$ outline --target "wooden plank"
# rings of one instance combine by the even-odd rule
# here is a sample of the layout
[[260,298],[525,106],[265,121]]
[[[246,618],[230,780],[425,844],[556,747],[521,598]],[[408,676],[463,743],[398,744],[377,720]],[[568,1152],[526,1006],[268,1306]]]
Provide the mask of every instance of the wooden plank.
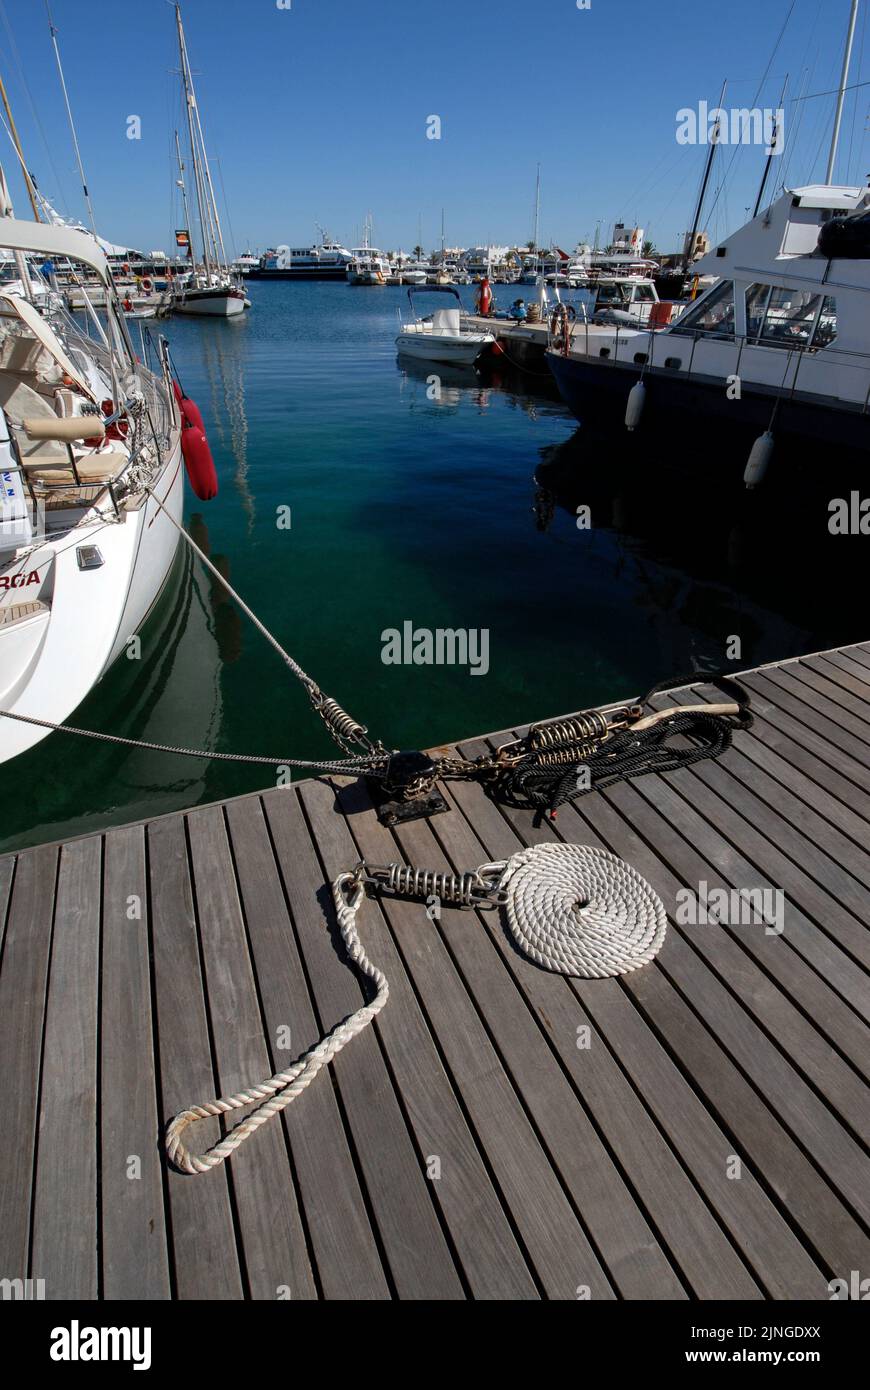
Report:
[[821,728],[828,739],[842,747],[856,760],[866,766],[870,760],[870,723],[852,713],[831,697],[834,687],[798,664],[787,672],[778,669],[765,672],[765,679],[806,706],[805,717],[812,727]]
[[[839,1030],[866,1070],[870,1037],[867,1028],[827,987],[821,977],[790,949],[790,933],[800,931],[800,922],[792,922],[791,903],[784,906],[784,934],[768,935],[762,925],[725,923],[720,927],[684,927],[683,934],[786,1054],[862,1138],[870,1138],[870,1090],[853,1068],[833,1051],[828,1041],[810,1020],[832,1011],[832,1031]],[[674,837],[668,848],[668,865],[684,884],[696,895],[702,882],[713,888],[760,888],[770,882],[745,862],[729,863],[714,832],[669,788],[657,783],[655,788],[637,787],[649,804],[633,804],[633,824],[639,832],[659,845],[664,824],[673,826],[685,840]],[[716,871],[719,859],[727,861],[724,875]],[[799,1009],[790,1002],[789,995],[798,1001]]]
[[[302,1199],[320,1287],[325,1298],[360,1301],[388,1298],[390,1293],[335,1092],[328,1075],[320,1078],[282,1116]],[[317,1041],[322,1033],[314,1012],[259,799],[230,802],[226,808],[241,898],[250,936],[250,947],[273,1065],[283,1067]],[[276,1046],[284,1031],[289,1030],[289,1051]]]
[[825,653],[823,658],[817,661],[806,661],[810,666],[832,679],[840,679],[839,675],[835,676],[834,671],[850,678],[844,686],[865,701],[870,701],[870,669],[854,656],[850,648],[841,651]]
[[97,1046],[102,854],[102,840],[96,836],[65,846],[60,855],[43,1049],[37,1164],[33,1201],[32,1266],[45,1281],[48,1298],[95,1300],[98,1293],[97,1242]]
[[[50,954],[58,854],[57,848],[26,850],[19,855],[9,911],[0,978],[0,1112],[4,1116],[0,1134],[0,1268],[4,1278],[23,1279],[29,1276],[29,1244],[32,1202],[32,1183],[36,1139],[44,1015]],[[32,1278],[46,1277],[38,1270],[33,1270]]]
[[[275,1071],[265,1042],[222,808],[190,812],[187,818],[196,915],[198,919],[212,1037],[218,1076],[218,1095],[230,1095],[265,1080]],[[279,1124],[269,1123],[230,1159],[230,1175],[244,1255],[248,1292],[254,1299],[311,1299],[317,1295],[282,1129]],[[231,1130],[250,1110],[245,1108],[227,1117],[226,1128]]]
[[[866,1205],[866,1195],[849,1164],[856,1153],[860,1171],[866,1161],[827,1109],[813,1096],[739,1005],[673,929],[651,972],[639,971],[624,977],[624,985],[638,1001],[677,1056],[689,1051],[692,1080],[736,1135],[743,1135],[744,1157],[755,1162],[760,1175],[824,1260],[832,1265],[870,1256],[870,1245],[840,1196],[808,1161],[772,1111],[781,1107],[803,1143],[809,1133],[821,1155],[822,1170],[830,1181],[830,1164],[835,1165],[849,1201],[855,1196],[859,1210]],[[635,865],[667,903],[673,903],[677,883],[663,858],[671,831],[666,825],[655,850],[632,830],[639,790],[626,781],[559,809],[559,837],[584,841],[584,831],[591,826],[606,847]],[[761,1087],[765,1103],[744,1083],[731,1058]],[[510,813],[513,821],[530,822],[527,812]],[[679,988],[679,995],[664,986],[669,980]],[[833,1160],[828,1145],[833,1144],[838,1156]],[[686,999],[698,1015],[687,1010]]]
[[852,743],[845,737],[840,738],[836,725],[822,725],[821,720],[809,725],[805,720],[813,718],[813,713],[781,688],[762,677],[743,677],[743,682],[752,691],[753,713],[756,719],[762,718],[765,722],[765,735],[770,738],[772,729],[802,746],[834,771],[846,787],[853,786],[858,793],[866,796],[870,791],[870,767],[855,760]]
[[[867,1164],[859,1149],[751,1018],[734,995],[730,994],[676,930],[672,930],[658,958],[658,972],[634,972],[625,982],[674,1051],[689,1053],[691,1076],[735,1134],[742,1134],[745,1152],[798,1225],[832,1267],[846,1259],[870,1257],[870,1248],[834,1187],[859,1209],[866,1207],[868,1190],[859,1175]],[[582,799],[582,816],[597,830],[608,847],[639,869],[667,903],[673,904],[676,884],[662,857],[667,851],[666,827],[654,852],[634,831],[635,818],[641,814],[638,789],[621,782],[602,795]],[[696,1018],[672,991],[664,989],[660,980],[664,972],[696,1013]],[[736,1065],[758,1087],[763,1103],[738,1073]],[[825,1177],[805,1158],[805,1149],[815,1153]],[[800,1147],[792,1140],[785,1126],[797,1136]]]
[[[547,1147],[551,1159],[616,1284],[628,1297],[684,1297],[684,1290],[591,1122],[513,983],[487,932],[468,928],[473,919],[467,913],[443,909],[438,927],[457,963],[492,1040]],[[396,831],[406,861],[437,869],[444,867],[444,855],[433,836],[434,828],[419,820]],[[561,995],[567,987],[562,977],[547,975],[547,987]],[[446,820],[458,820],[458,812],[438,817],[438,830],[444,833]]]
[[148,899],[144,826],[109,831],[104,838],[104,865],[100,1053],[100,1151],[102,1296],[114,1300],[164,1300],[171,1295],[156,1087],[149,948]]
[[[147,835],[159,1076],[160,1111],[164,1126],[175,1113],[218,1094],[217,1078],[214,1073],[191,888],[184,823],[181,817],[171,817],[148,826]],[[206,1175],[188,1176],[169,1169],[167,1179],[171,1225],[171,1245],[177,1297],[184,1299],[228,1300],[243,1297],[243,1285],[229,1195],[226,1165]],[[216,1120],[197,1125],[195,1135],[202,1148],[217,1140],[220,1133]]]
[[[638,1203],[697,1298],[759,1298],[760,1290],[685,1171],[611,1054],[601,1034],[582,1050],[578,1045],[579,1030],[588,1025],[588,1011],[567,981],[544,971],[515,951],[506,937],[496,913],[480,913],[480,926],[487,931],[561,1064],[572,1077],[584,1104],[623,1172]],[[438,817],[438,838],[456,873],[488,859],[501,860],[523,846],[478,785],[456,783],[449,789],[458,806],[455,815]],[[480,843],[478,811],[491,810],[501,824]],[[617,980],[595,982],[596,993],[622,993]],[[464,817],[459,811],[459,802],[464,802]]]
[[[437,1154],[443,1157],[441,1176],[431,1184],[474,1298],[536,1298],[537,1289],[508,1220],[496,1196],[443,1067],[391,937],[375,915],[368,948],[391,983],[388,1008],[379,1016],[379,1026],[392,1073],[403,1092],[408,1123],[412,1127],[418,1151],[427,1157]],[[283,793],[273,792],[266,798],[274,814],[281,815]],[[405,1082],[409,1076],[413,1079],[410,1093]],[[468,1260],[469,1249],[477,1258]]]
[[[379,1045],[376,1022],[335,1057],[332,1067],[394,1287],[400,1298],[462,1298],[463,1288],[423,1173],[424,1156],[419,1155],[408,1130]],[[356,973],[349,967],[334,918],[331,894],[310,842],[295,794],[281,799],[280,812],[270,799],[267,812],[286,893],[302,949],[322,1032],[359,1008],[364,996]],[[367,924],[372,907],[365,903],[358,917],[361,939],[368,940]],[[318,849],[324,849],[318,832]],[[323,836],[328,851],[330,837]]]
[[756,716],[752,731],[740,740],[740,753],[815,808],[824,818],[852,840],[854,846],[862,851],[870,829],[870,797],[815,754],[807,750],[763,717]]
[[16,856],[12,855],[0,856],[0,951],[1,953],[6,929],[7,915],[15,869]]
[[[572,981],[574,991],[623,1066],[660,1127],[772,1298],[822,1297],[820,1273],[747,1165],[738,1185],[728,1177],[728,1162],[734,1151],[734,1138],[719,1125],[717,1108],[706,1106],[689,1071],[684,1079],[680,1053],[671,1056],[632,1001],[637,972],[618,982]],[[472,825],[481,831],[487,849],[497,860],[512,852],[518,843],[550,843],[558,837],[548,823],[539,824],[529,814],[509,807],[496,808],[478,788],[454,784],[453,790],[474,797]],[[558,816],[566,839],[608,848],[587,822],[570,807],[562,807]],[[462,745],[462,753],[473,757],[483,750],[478,742]],[[507,838],[499,826],[500,819],[510,827]]]
[[[412,999],[411,987],[442,1050],[455,1089],[546,1297],[576,1299],[578,1286],[587,1286],[593,1298],[613,1299],[613,1287],[524,1107],[523,1100],[495,1050],[451,955],[421,904],[383,898],[381,908],[392,930],[377,939],[378,956],[391,982],[399,981],[402,996]],[[399,1080],[422,1154],[439,1157],[442,1176],[432,1185],[447,1215],[465,1216],[465,1225],[455,1239],[471,1287],[498,1285],[503,1236],[478,1225],[475,1202],[486,1212],[490,1200],[489,1181],[472,1170],[466,1195],[458,1187],[463,1161],[464,1130],[445,1127],[440,1088],[420,1084],[419,1061],[432,1047],[427,1035],[425,1047],[419,1043],[419,1028],[408,1029],[405,1015],[386,1011],[380,1017],[390,1063]],[[344,786],[340,798],[358,847],[371,862],[391,861],[400,855],[391,834],[377,823],[363,786]],[[348,839],[347,849],[336,847],[337,861],[353,851]],[[406,969],[412,986],[406,990],[401,979]],[[473,918],[461,913],[466,929]]]
[[[866,1031],[854,1014],[870,1022],[870,998],[867,990],[867,971],[840,950],[794,903],[789,901],[787,941],[819,974],[805,980],[794,972],[787,958],[777,962],[789,972],[791,996],[800,1001],[808,1014],[846,1054],[859,1071],[867,1071],[868,1063]],[[741,854],[736,846],[712,831],[688,802],[672,802],[673,809],[681,808],[690,829],[682,829],[691,843],[698,844],[697,834],[705,835],[708,841],[707,855],[722,869],[734,868],[729,881],[738,886],[750,884],[772,889],[778,887]],[[744,734],[739,741],[739,751],[733,748],[720,762],[745,783],[752,781],[756,753],[765,766],[772,766],[783,781],[827,809],[825,793],[754,737]],[[710,798],[703,763],[693,770],[705,786],[702,797],[710,822],[716,823],[716,797]],[[744,934],[748,948],[759,947],[763,964],[771,953],[765,950],[765,940],[756,943],[753,931]],[[841,849],[859,854],[859,848],[844,840]],[[833,991],[837,989],[852,1007],[846,1010]],[[771,781],[769,796],[777,796],[776,786]]]
[[[855,678],[832,664],[820,659],[809,657],[802,660],[795,669],[794,675],[820,694],[829,699],[838,711],[845,710],[864,725],[870,725],[870,708],[868,704],[866,683]],[[865,728],[862,736],[865,741],[870,741],[870,728]]]

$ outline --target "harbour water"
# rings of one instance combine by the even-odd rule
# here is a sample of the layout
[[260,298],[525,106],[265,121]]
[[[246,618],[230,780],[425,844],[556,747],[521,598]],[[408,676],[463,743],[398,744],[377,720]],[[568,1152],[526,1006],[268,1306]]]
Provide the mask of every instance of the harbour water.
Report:
[[[396,361],[397,310],[407,311],[406,290],[278,283],[251,284],[252,313],[227,322],[172,319],[165,328],[184,388],[203,411],[221,483],[217,500],[202,505],[187,492],[191,533],[278,638],[324,688],[390,746],[427,746],[641,692],[657,681],[688,670],[743,667],[863,638],[865,620],[858,537],[830,535],[826,502],[851,485],[820,458],[818,478],[789,479],[783,466],[758,494],[742,490],[743,459],[723,460],[704,437],[669,445],[627,435],[619,418],[607,434],[586,432],[562,405],[547,376],[516,377],[503,364],[484,374]],[[334,751],[301,690],[277,657],[189,553],[183,550],[134,660],[120,659],[72,718],[77,726],[173,745],[287,758],[329,755]],[[196,760],[56,735],[0,770],[3,851],[275,785],[274,767]],[[383,634],[410,622],[415,629],[484,629],[488,634],[488,669],[384,663]],[[520,291],[500,285],[496,297],[505,308]]]

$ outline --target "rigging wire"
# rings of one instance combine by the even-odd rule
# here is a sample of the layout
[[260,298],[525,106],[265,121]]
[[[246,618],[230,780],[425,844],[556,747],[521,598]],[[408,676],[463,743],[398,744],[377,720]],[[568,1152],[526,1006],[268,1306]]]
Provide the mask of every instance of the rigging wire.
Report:
[[49,166],[60,194],[57,199],[62,205],[66,214],[70,216],[70,206],[54,161],[51,145],[48,140],[27,80],[24,67],[12,27],[6,11],[4,0],[0,0],[0,13],[16,68],[19,83],[26,97],[34,122],[46,151]]

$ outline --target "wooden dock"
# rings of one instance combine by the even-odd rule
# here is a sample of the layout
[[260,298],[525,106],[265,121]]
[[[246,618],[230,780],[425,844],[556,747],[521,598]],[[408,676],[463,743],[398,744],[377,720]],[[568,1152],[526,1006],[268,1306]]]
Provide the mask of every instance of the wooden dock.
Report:
[[[549,344],[549,322],[537,323],[463,314],[463,326],[474,332],[488,332],[496,338],[508,363],[534,374],[551,375],[545,361],[545,353]],[[609,342],[613,335],[613,327],[589,324],[577,319],[568,326],[572,345],[587,351],[596,338],[603,338]]]
[[[721,760],[616,785],[561,809],[554,827],[492,803],[475,784],[446,783],[449,813],[390,832],[378,824],[362,785],[316,780],[0,858],[0,1114],[0,1278],[43,1280],[46,1299],[829,1299],[828,1280],[870,1274],[868,891],[870,887],[870,643],[749,672],[755,724]],[[338,942],[328,882],[361,858],[464,870],[552,837],[609,848],[633,864],[662,896],[671,917],[666,943],[654,964],[617,980],[582,982],[544,972],[513,950],[497,914],[445,910],[436,922],[415,901],[366,901],[358,919],[364,946],[391,982],[388,1006],[287,1111],[256,1134],[226,1166],[200,1177],[179,1176],[163,1162],[160,1129],[174,1111],[261,1079],[288,1063],[360,1003],[363,991]],[[785,930],[778,936],[757,925],[681,925],[674,919],[679,890],[770,887],[784,894]],[[198,1130],[202,1148],[219,1133],[212,1121]]]

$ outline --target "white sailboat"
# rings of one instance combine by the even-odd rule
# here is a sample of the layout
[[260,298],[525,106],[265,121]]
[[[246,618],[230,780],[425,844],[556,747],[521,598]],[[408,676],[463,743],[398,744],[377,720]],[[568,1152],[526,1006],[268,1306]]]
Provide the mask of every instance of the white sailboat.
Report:
[[[156,376],[136,361],[104,253],[93,236],[80,230],[15,219],[0,169],[0,246],[13,252],[26,293],[0,295],[0,762],[17,756],[47,736],[49,728],[4,716],[10,715],[63,724],[144,623],[168,575],[179,540],[184,474],[181,446],[181,415],[175,400],[165,346]],[[98,336],[89,338],[62,307],[51,301],[42,313],[30,291],[33,258],[74,264],[100,285],[105,308],[98,312],[88,299],[88,324]]]
[[[202,247],[202,261],[184,284],[174,283],[167,297],[165,311],[185,314],[230,317],[242,314],[250,305],[238,275],[234,275],[227,262],[217,205],[194,88],[181,16],[180,5],[175,6],[182,81],[187,118],[191,166],[193,173]],[[176,147],[179,166],[179,185],[182,193],[192,256],[193,246],[182,160],[176,131]]]

